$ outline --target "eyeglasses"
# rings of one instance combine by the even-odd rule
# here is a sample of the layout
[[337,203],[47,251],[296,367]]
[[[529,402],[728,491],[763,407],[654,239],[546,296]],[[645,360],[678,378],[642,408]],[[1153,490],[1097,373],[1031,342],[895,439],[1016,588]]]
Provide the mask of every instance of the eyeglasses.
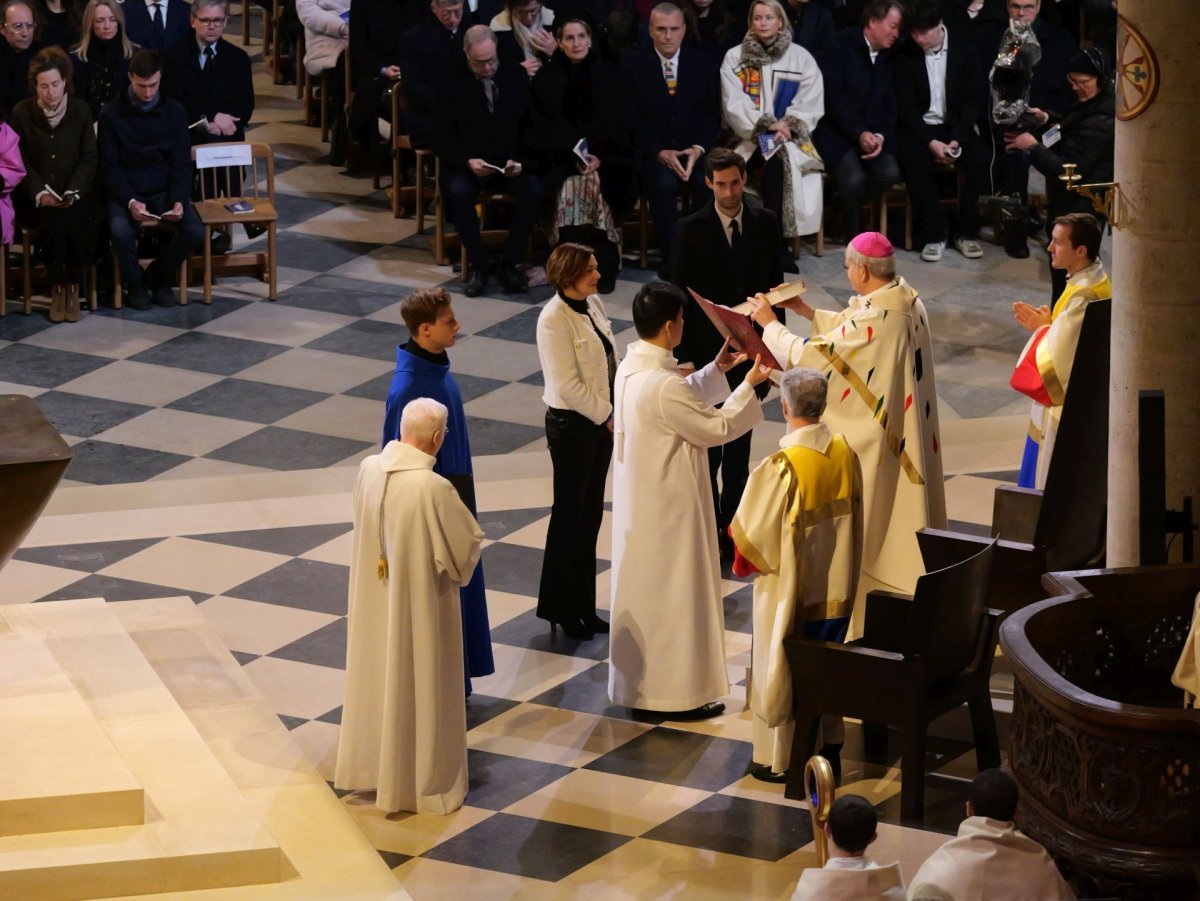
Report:
[[196,18],[193,20],[206,27],[211,27],[225,24],[226,20],[225,16],[220,18]]
[[5,30],[16,32],[31,32],[35,29],[35,25],[32,23],[11,23],[3,26]]
[[468,62],[473,69],[483,70],[495,67],[498,63],[498,57],[494,55],[489,58],[482,60],[477,60],[468,56]]

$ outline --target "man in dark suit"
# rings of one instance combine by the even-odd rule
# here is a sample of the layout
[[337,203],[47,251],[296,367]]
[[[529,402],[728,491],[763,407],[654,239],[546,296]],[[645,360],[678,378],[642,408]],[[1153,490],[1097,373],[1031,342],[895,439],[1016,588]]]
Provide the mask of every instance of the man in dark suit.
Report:
[[0,41],[0,100],[4,110],[10,113],[16,104],[29,96],[29,66],[33,58],[42,47],[41,43],[35,40],[35,19],[32,7],[26,0],[8,0],[3,7],[3,41]]
[[487,26],[477,25],[467,30],[464,40],[465,67],[441,86],[434,146],[441,164],[443,194],[448,197],[454,223],[467,253],[468,271],[463,273],[466,296],[479,296],[487,288],[488,268],[475,204],[480,189],[502,191],[515,197],[515,211],[497,275],[506,294],[528,291],[528,279],[515,268],[524,258],[526,245],[538,215],[543,194],[542,182],[524,170],[520,158],[520,135],[529,96],[529,78],[521,65],[498,57],[495,36]]
[[423,23],[408,30],[400,39],[398,56],[406,102],[404,117],[405,130],[415,146],[430,146],[435,126],[435,112],[442,98],[440,90],[450,76],[461,69],[465,33],[476,21],[461,0],[433,0],[430,4],[432,15]]
[[900,49],[894,62],[899,114],[899,156],[909,194],[917,210],[922,259],[928,262],[940,261],[947,238],[947,222],[940,201],[935,169],[939,164],[957,167],[964,175],[959,196],[955,248],[967,258],[980,258],[983,252],[978,243],[979,219],[975,203],[985,184],[987,161],[983,143],[977,136],[975,126],[979,113],[979,63],[974,46],[963,30],[945,24],[939,0],[917,0],[904,21],[913,41]]
[[787,0],[785,6],[793,32],[793,43],[798,44],[815,56],[819,55],[833,37],[835,32],[833,16],[829,9],[814,0]]
[[827,170],[836,180],[843,231],[849,236],[859,233],[859,211],[867,191],[873,197],[900,179],[896,153],[896,110],[891,51],[900,34],[902,7],[894,0],[871,0],[863,9],[860,27],[837,33],[818,60],[824,79],[825,113],[812,136]]
[[126,33],[131,42],[145,49],[153,49],[160,53],[177,43],[190,39],[192,32],[190,21],[190,7],[186,0],[130,0],[123,4]]
[[673,238],[678,222],[677,198],[681,184],[689,185],[693,210],[710,199],[705,180],[702,156],[716,145],[719,126],[720,100],[718,70],[709,57],[697,48],[682,46],[685,30],[683,13],[674,3],[665,2],[655,6],[650,15],[651,47],[633,51],[623,62],[631,85],[630,99],[643,187],[648,197],[658,245],[662,255],[662,271],[667,268]]
[[[676,249],[671,258],[670,281],[685,290],[690,288],[714,303],[733,306],[757,293],[768,291],[783,282],[782,261],[778,251],[782,238],[778,220],[772,211],[742,203],[747,164],[735,151],[717,147],[705,156],[705,174],[714,201],[680,221],[673,245]],[[727,530],[739,503],[748,477],[751,433],[708,451],[722,562],[732,562],[732,543]],[[685,306],[683,339],[674,352],[682,371],[701,368],[716,358],[724,339],[696,303]],[[751,361],[726,373],[731,389],[742,382]],[[763,385],[756,389],[761,401],[769,386]],[[719,469],[721,486],[716,483]]]
[[250,59],[244,50],[225,40],[222,36],[228,16],[227,0],[194,0],[191,9],[192,38],[177,43],[163,55],[164,71],[163,88],[166,95],[182,104],[187,112],[193,144],[244,140],[244,131],[254,110],[255,102]]

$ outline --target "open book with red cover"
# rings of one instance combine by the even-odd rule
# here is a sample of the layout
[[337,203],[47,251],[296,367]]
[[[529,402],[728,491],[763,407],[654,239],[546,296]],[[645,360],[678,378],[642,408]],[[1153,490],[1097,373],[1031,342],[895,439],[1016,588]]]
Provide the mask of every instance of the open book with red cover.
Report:
[[[689,288],[689,292],[699,307],[703,310],[722,337],[728,339],[735,350],[745,353],[751,361],[758,355],[761,364],[773,370],[782,371],[782,367],[765,345],[749,317],[749,312],[752,308],[747,302],[732,308],[713,303]],[[806,286],[802,279],[767,292],[766,297],[773,306],[805,293]]]

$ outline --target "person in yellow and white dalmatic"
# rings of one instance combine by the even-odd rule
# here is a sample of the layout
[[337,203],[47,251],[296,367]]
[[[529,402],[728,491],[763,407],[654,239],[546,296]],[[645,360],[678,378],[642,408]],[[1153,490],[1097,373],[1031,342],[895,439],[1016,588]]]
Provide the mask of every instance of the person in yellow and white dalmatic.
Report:
[[1020,488],[1043,488],[1070,378],[1084,316],[1088,305],[1095,301],[1112,299],[1112,286],[1099,258],[1101,231],[1098,221],[1088,213],[1071,213],[1056,219],[1048,247],[1052,267],[1067,271],[1066,287],[1052,309],[1044,305],[1036,308],[1022,302],[1013,303],[1014,316],[1019,324],[1033,333],[1021,354],[1010,382],[1013,388],[1032,398],[1031,421],[1018,481]]

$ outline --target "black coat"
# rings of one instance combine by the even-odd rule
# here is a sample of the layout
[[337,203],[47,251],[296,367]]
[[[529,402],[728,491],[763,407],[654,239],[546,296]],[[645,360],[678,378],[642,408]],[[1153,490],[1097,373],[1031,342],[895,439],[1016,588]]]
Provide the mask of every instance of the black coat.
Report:
[[716,34],[719,23],[711,14],[709,17],[695,19],[695,29],[699,35],[693,35],[689,25],[688,43],[705,53],[719,70],[729,49],[740,44],[745,36],[745,17],[737,18],[730,16],[724,37],[720,37]]
[[438,104],[434,149],[438,156],[445,177],[469,171],[467,159],[478,158],[502,166],[510,159],[521,161],[521,131],[529,101],[529,79],[523,67],[508,60],[502,60],[493,79],[497,91],[494,110],[489,112],[481,81],[463,65],[441,89],[442,102]]
[[35,40],[26,51],[16,53],[6,39],[0,39],[0,101],[5,112],[11,112],[19,102],[29,96],[29,82],[28,75],[30,62],[43,46]]
[[[1076,193],[1068,192],[1058,178],[1063,171],[1062,162],[1075,162],[1083,183],[1112,182],[1114,175],[1115,95],[1110,91],[1103,91],[1096,97],[1077,105],[1059,122],[1061,139],[1051,148],[1038,143],[1030,151],[1030,162],[1046,178],[1047,204],[1051,217],[1074,211],[1093,212],[1090,201]],[[1051,127],[1058,117],[1053,117],[1046,127]]]
[[[128,61],[120,51],[119,38],[113,39],[117,44],[117,52],[111,54],[95,51],[99,42],[93,38],[90,46],[91,60],[82,60],[76,52],[71,54],[73,77],[73,95],[87,102],[91,108],[93,120],[98,119],[100,109],[128,87]],[[101,73],[107,68],[106,76],[97,80],[108,84],[112,93],[106,97],[93,89],[93,76]]]
[[1040,44],[1042,56],[1034,70],[1030,90],[1030,104],[1050,113],[1065,115],[1074,103],[1074,96],[1067,81],[1068,64],[1078,49],[1078,45],[1065,29],[1039,18],[1034,21],[1033,30]]
[[61,196],[68,190],[78,191],[82,195],[91,194],[98,166],[97,146],[90,109],[86,102],[69,96],[67,108],[57,127],[53,128],[34,98],[22,100],[12,112],[11,125],[20,138],[20,148],[27,174],[17,189],[32,206],[41,190],[50,187]]
[[[980,65],[974,45],[963,31],[946,24],[949,40],[946,65],[946,103],[945,124],[950,126],[953,139],[965,145],[980,115],[982,98],[979,91]],[[930,106],[930,85],[924,51],[914,42],[908,42],[895,54],[894,73],[900,130],[918,136],[926,126],[923,119]]]
[[836,34],[818,60],[824,80],[825,113],[813,134],[814,143],[824,162],[827,170],[836,165],[847,151],[859,152],[858,138],[864,131],[884,135],[884,153],[896,153],[896,123],[897,115],[891,50],[881,51],[872,65],[868,46],[860,28],[853,28]]
[[203,70],[199,64],[200,49],[196,41],[191,40],[178,43],[163,55],[164,63],[162,87],[166,96],[180,103],[185,108],[189,126],[204,117],[211,122],[218,112],[239,118],[237,134],[219,140],[241,140],[254,110],[255,102],[250,59],[245,51],[222,38],[214,45],[215,55]]
[[587,139],[589,152],[601,160],[599,172],[602,193],[615,217],[620,218],[636,202],[636,159],[628,105],[628,85],[621,69],[592,52],[576,68],[557,50],[531,81],[530,123],[525,138],[535,158],[537,172],[545,181],[548,194],[555,195],[561,182],[577,172],[573,148],[582,137]]
[[[684,290],[691,288],[712,302],[732,306],[759,292],[764,292],[783,282],[780,248],[782,236],[776,215],[768,210],[743,204],[742,231],[745,265],[741,273],[735,273],[729,243],[712,202],[679,222],[672,245],[674,249],[670,261],[670,281]],[[685,309],[682,341],[674,353],[679,362],[689,362],[700,368],[712,361],[720,350],[724,340],[697,304],[689,303]],[[747,366],[732,369],[727,375],[731,386],[736,386],[743,379]]]
[[126,33],[131,41],[143,49],[152,49],[161,52],[177,43],[194,38],[194,31],[190,23],[191,5],[185,0],[165,0],[166,3],[163,40],[159,41],[155,36],[149,9],[143,0],[130,0],[122,5],[126,22]]
[[815,56],[821,53],[834,36],[835,32],[833,15],[828,9],[812,1],[795,8],[785,2],[784,7],[790,19],[793,33],[793,43],[798,44]]
[[[402,72],[402,84],[405,100],[404,127],[418,144],[430,143],[436,126],[436,114],[439,102],[444,96],[444,85],[464,64],[463,40],[466,31],[472,24],[465,13],[463,20],[453,34],[433,18],[410,29],[401,37],[396,57]],[[354,26],[352,21],[350,34],[354,35]],[[377,68],[372,77],[379,77]]]
[[630,86],[629,96],[636,149],[643,162],[653,162],[661,149],[682,150],[698,145],[707,152],[716,145],[720,122],[719,113],[721,106],[718,70],[707,55],[696,46],[682,46],[679,52],[676,94],[672,97],[668,92],[660,59],[653,47],[642,48],[627,55],[623,63]]
[[190,201],[193,169],[186,114],[181,104],[160,95],[158,103],[147,112],[132,105],[127,88],[101,110],[98,140],[102,176],[109,200],[126,207],[131,199],[144,200],[148,197],[166,192],[167,206]]

